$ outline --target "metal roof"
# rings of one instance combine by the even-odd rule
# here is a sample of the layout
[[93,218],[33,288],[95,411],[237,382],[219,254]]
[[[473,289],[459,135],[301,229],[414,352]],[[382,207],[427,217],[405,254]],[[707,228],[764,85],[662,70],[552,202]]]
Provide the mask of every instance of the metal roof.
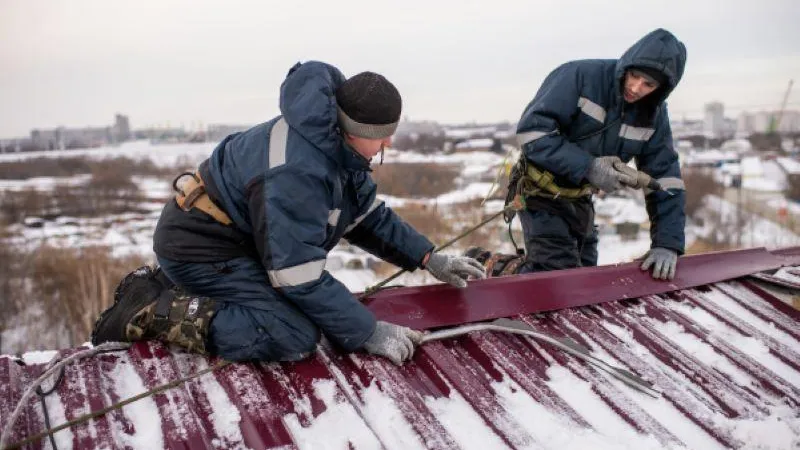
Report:
[[[312,358],[298,363],[239,363],[224,367],[54,435],[59,448],[420,448],[742,448],[800,448],[800,313],[750,279],[736,277],[798,264],[798,249],[770,252],[760,249],[682,258],[674,283],[656,282],[630,264],[572,270],[481,281],[462,291],[440,286],[394,289],[380,293],[369,305],[379,317],[426,328],[515,315],[537,331],[578,341],[597,357],[645,378],[662,392],[661,398],[650,398],[563,351],[529,337],[485,330],[420,346],[412,361],[401,367],[363,354],[341,354],[324,343]],[[170,351],[157,342],[138,343],[126,351],[97,355],[67,366],[61,385],[44,400],[53,426],[213,365],[217,360]],[[4,424],[27,387],[45,368],[45,363],[25,364],[15,357],[0,357],[0,427]],[[35,396],[27,405],[7,442],[12,443],[45,430],[42,406]],[[46,438],[26,448],[49,448]],[[60,351],[61,359],[80,350]]]

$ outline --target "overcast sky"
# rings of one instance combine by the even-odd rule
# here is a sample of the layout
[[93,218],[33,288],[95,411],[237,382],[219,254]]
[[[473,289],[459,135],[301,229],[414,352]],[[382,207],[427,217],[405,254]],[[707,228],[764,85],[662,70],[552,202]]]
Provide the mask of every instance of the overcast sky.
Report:
[[516,121],[548,72],[566,60],[585,58],[616,58],[644,34],[657,27],[667,28],[688,46],[688,62],[683,81],[669,99],[671,115],[700,116],[705,102],[716,100],[726,103],[726,114],[735,117],[739,110],[777,109],[791,77],[797,82],[789,102],[792,109],[800,107],[800,0],[700,0],[684,1],[616,0],[576,2],[568,0],[354,1],[344,0],[224,1],[0,0],[0,137],[26,136],[32,128],[99,126],[110,124],[117,111],[129,115],[133,128],[160,125],[195,127],[211,123],[256,124],[277,115],[279,86],[291,66],[297,61],[322,60],[338,66],[347,76],[369,69],[383,74],[398,86],[404,100],[404,115],[414,120],[431,119],[446,123],[473,121]]

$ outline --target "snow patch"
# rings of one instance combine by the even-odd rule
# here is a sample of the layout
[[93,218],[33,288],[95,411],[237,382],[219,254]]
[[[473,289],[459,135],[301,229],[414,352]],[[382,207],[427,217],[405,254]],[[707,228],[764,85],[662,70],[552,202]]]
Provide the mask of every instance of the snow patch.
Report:
[[325,411],[313,419],[308,427],[302,427],[297,414],[290,414],[284,417],[284,422],[294,441],[300,449],[337,449],[346,448],[350,445],[358,449],[381,449],[381,443],[364,422],[351,404],[345,400],[338,393],[338,388],[334,380],[315,380],[313,386],[315,395],[322,400],[326,407]]
[[[164,448],[163,436],[160,412],[153,397],[149,396],[125,406],[121,409],[132,425],[133,434],[129,434],[122,426],[122,422],[115,420],[110,422],[115,428],[114,436],[117,441],[125,446],[137,449],[145,449]],[[136,396],[148,390],[127,356],[123,356],[114,367],[108,376],[114,381],[114,389],[119,397],[124,399]]]
[[[549,426],[543,429],[551,431],[546,433],[547,439],[544,444],[553,449],[568,448],[618,449],[660,449],[664,448],[655,437],[638,433],[603,401],[598,395],[593,392],[591,384],[579,378],[566,367],[555,365],[547,368],[548,385],[557,395],[563,399],[585,419],[595,431],[581,430],[557,417],[549,420]],[[526,417],[538,417],[540,416],[531,414]]]
[[425,402],[427,407],[435,414],[437,419],[444,427],[461,449],[470,450],[498,449],[507,447],[500,437],[491,430],[467,401],[454,390],[450,390],[450,397],[435,398],[426,396]]

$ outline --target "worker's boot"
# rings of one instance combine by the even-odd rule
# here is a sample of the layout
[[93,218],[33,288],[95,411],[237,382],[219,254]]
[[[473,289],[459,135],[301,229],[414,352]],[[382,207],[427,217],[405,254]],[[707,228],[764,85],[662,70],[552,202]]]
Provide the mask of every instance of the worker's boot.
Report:
[[516,274],[517,270],[524,262],[524,255],[521,251],[517,254],[504,254],[500,253],[492,254],[491,252],[480,247],[471,247],[465,251],[464,256],[475,258],[477,260],[486,267],[486,277],[496,277]]
[[524,254],[507,254],[497,253],[492,255],[486,263],[487,276],[492,277],[498,277],[512,275],[516,274],[518,269],[525,262]]
[[491,253],[483,248],[478,246],[474,246],[469,248],[464,252],[463,256],[465,256],[473,258],[480,262],[481,264],[485,264],[487,260],[491,257]]
[[215,312],[215,301],[209,298],[192,296],[179,292],[160,269],[154,269],[146,266],[136,270],[125,277],[115,291],[114,304],[102,313],[96,322],[92,335],[92,344],[97,345],[107,341],[130,342],[153,339],[177,345],[193,352],[204,353],[209,324]]

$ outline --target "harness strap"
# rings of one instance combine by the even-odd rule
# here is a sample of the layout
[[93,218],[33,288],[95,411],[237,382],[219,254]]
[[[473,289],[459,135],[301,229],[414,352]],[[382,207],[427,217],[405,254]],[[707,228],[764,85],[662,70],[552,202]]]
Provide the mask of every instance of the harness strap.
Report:
[[[196,208],[205,213],[224,225],[230,225],[233,223],[229,216],[211,200],[206,191],[205,186],[199,171],[192,173],[186,172],[177,176],[173,182],[173,187],[176,192],[175,199],[177,203],[182,210],[187,211]],[[186,175],[190,177],[184,182],[182,187],[177,188],[177,181]]]
[[528,162],[525,174],[522,178],[528,178],[540,189],[536,189],[531,195],[537,195],[543,190],[556,197],[562,197],[570,199],[576,199],[593,194],[593,188],[589,183],[579,188],[567,188],[558,186],[554,181],[554,175],[547,171],[538,169]]

